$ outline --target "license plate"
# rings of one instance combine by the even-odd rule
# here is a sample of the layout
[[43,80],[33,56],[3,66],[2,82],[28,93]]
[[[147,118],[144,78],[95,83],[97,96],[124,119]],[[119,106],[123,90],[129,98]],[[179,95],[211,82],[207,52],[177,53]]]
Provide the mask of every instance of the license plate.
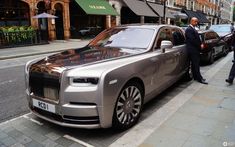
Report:
[[33,106],[41,109],[49,112],[55,113],[55,105],[50,104],[39,100],[33,99]]

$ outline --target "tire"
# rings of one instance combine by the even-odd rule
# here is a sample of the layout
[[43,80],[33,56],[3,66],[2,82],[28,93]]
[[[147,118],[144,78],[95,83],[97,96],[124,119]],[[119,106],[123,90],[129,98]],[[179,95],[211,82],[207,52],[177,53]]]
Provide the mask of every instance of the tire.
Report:
[[223,46],[222,52],[223,50],[222,55],[225,56],[229,53],[229,49],[227,45]]
[[113,115],[113,128],[118,129],[125,130],[130,128],[138,122],[142,109],[143,104],[143,100],[144,94],[142,86],[139,83],[135,82],[129,82],[124,86],[119,95],[116,102]]
[[215,57],[214,52],[214,48],[212,51],[211,49],[210,56],[208,62],[210,64],[212,64],[214,61]]

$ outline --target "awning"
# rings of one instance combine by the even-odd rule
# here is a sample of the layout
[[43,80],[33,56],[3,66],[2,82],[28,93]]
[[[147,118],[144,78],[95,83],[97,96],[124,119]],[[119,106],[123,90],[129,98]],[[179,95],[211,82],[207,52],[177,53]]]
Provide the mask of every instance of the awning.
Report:
[[202,12],[197,12],[198,16],[199,14],[200,19],[200,23],[210,23],[210,22]]
[[200,24],[201,23],[209,23],[210,22],[203,13],[199,12],[197,12],[189,10],[183,10],[187,15],[189,18],[195,17],[198,18]]
[[44,12],[42,13],[34,16],[31,18],[38,18],[36,19],[43,18],[58,18],[58,17]]
[[119,15],[114,9],[107,1],[103,0],[75,0],[79,5],[86,13],[86,14],[97,15]]
[[158,15],[154,13],[151,9],[144,1],[136,0],[123,0],[128,7],[137,15],[142,16],[156,17],[160,17]]
[[[148,2],[148,5],[161,17],[163,17],[164,13],[164,6],[159,4],[153,3]],[[168,8],[166,8],[165,13],[165,17],[168,18],[175,18],[168,10]]]
[[[183,10],[186,14],[188,17],[189,18],[195,17],[199,19],[199,16],[198,17],[197,12],[189,10]],[[200,21],[201,20],[199,20],[199,21]]]

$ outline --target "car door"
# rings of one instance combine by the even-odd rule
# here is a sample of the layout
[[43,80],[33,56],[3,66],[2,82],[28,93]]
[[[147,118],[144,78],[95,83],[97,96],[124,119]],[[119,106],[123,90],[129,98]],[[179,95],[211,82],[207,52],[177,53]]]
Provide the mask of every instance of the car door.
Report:
[[185,38],[184,33],[181,29],[177,28],[173,28],[175,29],[172,29],[173,41],[173,47],[172,49],[175,55],[177,55],[177,64],[174,70],[174,72],[176,77],[182,75],[182,71],[183,73],[188,67],[189,62],[187,52],[185,41]]
[[159,30],[156,40],[156,43],[154,52],[158,52],[157,57],[156,64],[155,62],[156,71],[154,74],[154,85],[156,89],[165,89],[171,82],[175,77],[177,72],[176,68],[178,65],[180,61],[179,58],[180,54],[178,49],[174,47],[172,48],[166,48],[164,54],[160,48],[161,43],[163,40],[167,40],[173,42],[173,38],[172,29],[171,27],[164,27]]
[[205,40],[211,49],[214,49],[214,53],[215,55],[219,54],[222,50],[222,43],[219,39],[219,36],[218,38],[215,32],[207,32],[206,34],[206,38]]
[[224,42],[224,41],[220,39],[220,38],[216,32],[212,32],[213,39],[214,37],[216,41],[215,47],[216,45],[216,55],[222,53],[223,52]]

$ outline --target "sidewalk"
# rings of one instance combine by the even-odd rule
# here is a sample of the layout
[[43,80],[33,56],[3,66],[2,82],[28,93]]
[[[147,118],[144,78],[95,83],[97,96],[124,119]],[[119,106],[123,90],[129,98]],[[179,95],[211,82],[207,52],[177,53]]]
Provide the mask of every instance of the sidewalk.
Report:
[[235,85],[228,86],[224,80],[226,79],[232,64],[230,59],[209,81],[209,85],[204,86],[197,91],[189,101],[188,101],[165,122],[146,139],[140,146],[143,147],[149,147],[153,146],[164,147],[222,147],[235,147]]
[[37,45],[21,47],[10,48],[0,49],[0,60],[9,59],[13,58],[29,56],[42,54],[49,53],[57,52],[62,51],[67,49],[71,49],[83,47],[89,43],[89,40],[85,40],[73,39],[74,40],[63,41],[65,40],[59,41],[55,41],[51,42],[48,44],[41,45]]
[[225,81],[229,73],[229,71],[232,65],[232,53],[231,53],[213,67],[203,74],[210,84],[205,85],[194,82],[179,94],[148,118],[137,125],[114,143],[109,147],[116,147],[120,146],[131,147],[135,146],[144,147],[235,147],[235,85],[228,85]]

